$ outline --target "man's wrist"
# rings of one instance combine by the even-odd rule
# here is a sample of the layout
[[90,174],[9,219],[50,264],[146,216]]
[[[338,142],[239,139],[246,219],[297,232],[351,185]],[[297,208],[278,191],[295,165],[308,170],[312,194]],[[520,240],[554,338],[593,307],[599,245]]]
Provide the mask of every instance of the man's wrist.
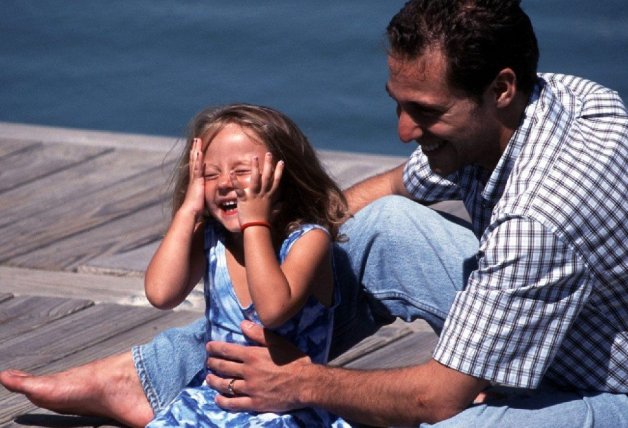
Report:
[[329,381],[325,380],[329,375],[330,367],[310,362],[299,369],[294,378],[295,381],[293,390],[295,393],[295,408],[312,407],[320,407],[323,403],[319,400],[321,386],[327,385]]

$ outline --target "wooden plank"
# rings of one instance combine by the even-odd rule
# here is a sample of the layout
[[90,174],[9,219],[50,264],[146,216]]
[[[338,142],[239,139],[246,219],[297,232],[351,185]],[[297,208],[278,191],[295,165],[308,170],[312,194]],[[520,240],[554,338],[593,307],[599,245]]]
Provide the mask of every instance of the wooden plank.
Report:
[[[50,201],[46,202],[47,197],[43,197],[44,201],[37,201],[38,208],[35,212],[24,208],[19,205],[33,205],[32,197],[28,200],[20,200],[16,208],[3,210],[6,216],[0,230],[3,242],[0,246],[0,262],[9,263],[11,258],[20,256],[42,247],[54,244],[57,240],[69,237],[148,207],[161,204],[160,191],[163,187],[163,176],[160,167],[155,167],[125,178],[121,177],[109,182],[92,183],[86,188],[80,183],[63,190],[63,196],[54,205]],[[32,186],[23,186],[16,190],[26,190]],[[42,212],[41,205],[51,207]]]
[[[118,183],[124,183],[131,178],[136,178],[135,182],[126,184],[128,189],[130,184],[138,184],[137,177],[142,177],[147,171],[160,169],[163,155],[158,153],[148,153],[132,150],[115,150],[98,157],[77,165],[72,168],[60,171],[47,178],[46,183],[34,183],[28,186],[23,186],[3,194],[3,204],[0,208],[0,213],[2,221],[1,226],[9,225],[27,215],[39,213],[44,206],[47,210],[57,208],[61,205],[71,203],[76,204],[79,200],[85,204],[81,209],[89,209],[91,205],[99,202],[98,196],[106,196],[107,190]],[[166,183],[167,173],[146,176],[144,182],[148,184],[157,180],[161,186]],[[55,143],[52,147],[62,150],[64,145]],[[66,150],[71,150],[74,146],[70,146]],[[147,187],[143,184],[139,189]],[[33,164],[33,168],[39,167]]]
[[[135,211],[127,215],[107,221],[103,221],[100,225],[70,234],[66,237],[58,236],[56,240],[51,239],[49,245],[43,244],[20,255],[12,257],[6,261],[13,266],[52,270],[75,270],[82,265],[89,264],[91,260],[124,253],[161,240],[167,227],[167,222],[162,209],[163,203],[160,202],[149,207]],[[149,259],[142,268],[142,272],[146,269]],[[125,273],[121,269],[119,273]]]
[[85,264],[78,267],[76,272],[111,274],[137,275],[143,276],[149,262],[156,251],[161,240],[145,245],[130,250],[110,255],[105,254],[101,256],[95,257]]
[[339,366],[345,366],[351,362],[358,359],[364,355],[398,340],[403,337],[412,333],[412,329],[404,323],[398,322],[381,327],[376,333],[371,336],[367,337],[337,357],[330,361],[330,365]]
[[15,153],[26,149],[27,151],[30,146],[34,146],[41,145],[41,143],[33,140],[27,139],[4,138],[0,138],[0,162],[2,162],[2,157],[11,155]]
[[15,418],[15,422],[7,422],[7,425],[2,425],[5,427],[17,428],[36,427],[67,428],[70,427],[87,427],[110,428],[118,428],[126,426],[106,418],[65,415],[60,415],[45,409],[37,409],[37,411],[30,414],[21,415]]
[[[37,182],[4,192],[2,196],[3,203],[0,207],[0,229],[10,227],[24,218],[35,218],[43,223],[43,213],[59,207],[69,201],[89,197],[90,193],[101,187],[124,178],[125,171],[121,172],[119,179],[116,174],[111,174],[107,169],[114,163],[118,156],[115,152],[110,152],[104,155],[66,170],[61,171],[49,177],[45,183]],[[37,164],[31,167],[38,168]],[[59,147],[63,145],[53,145]]]
[[401,163],[408,158],[396,156],[386,156],[330,151],[318,151],[318,155],[329,174],[334,178],[341,188],[345,188],[359,181],[375,174],[383,172],[393,168],[401,164]]
[[[137,276],[129,276],[119,277],[107,275],[98,275],[90,273],[58,272],[46,271],[5,266],[0,266],[0,284],[3,289],[16,295],[35,295],[56,297],[61,295],[70,298],[83,298],[98,302],[105,302],[150,307],[144,293],[143,277]],[[186,299],[176,310],[186,310],[197,311],[201,316],[205,308],[201,283]]]
[[78,350],[64,358],[53,362],[45,366],[40,367],[34,371],[43,374],[56,372],[66,368],[85,364],[91,361],[130,350],[132,346],[139,345],[149,342],[158,334],[170,328],[181,327],[192,323],[203,317],[201,313],[189,311],[163,311],[151,308],[151,312],[158,316],[133,326],[127,330],[121,332],[91,346]]
[[0,303],[0,346],[7,340],[27,333],[60,318],[79,311],[94,304],[89,300],[52,297],[30,296],[22,296]]
[[384,346],[369,352],[365,353],[358,358],[344,365],[343,367],[359,369],[374,369],[383,368],[404,367],[419,364],[427,361],[431,356],[433,350],[439,338],[433,332],[421,331],[419,332],[414,332]]
[[29,371],[47,365],[64,358],[71,354],[94,345],[123,332],[162,316],[161,311],[152,308],[134,307],[103,303],[83,310],[52,322],[36,330],[20,336],[11,338],[3,342],[3,350],[0,356],[0,367],[13,367]]
[[40,143],[24,145],[22,149],[0,157],[0,193],[31,183],[37,180],[46,180],[53,175],[59,172],[90,160],[113,150],[111,149],[61,145],[46,145]]
[[74,145],[120,148],[131,148],[148,151],[166,153],[179,153],[178,146],[183,144],[184,140],[174,137],[158,136],[142,134],[135,134],[115,132],[98,131],[87,129],[82,129],[55,127],[4,122],[0,122],[0,138],[20,140],[28,140],[41,141],[47,143],[60,143]]
[[[158,333],[168,328],[182,326],[192,322],[200,317],[199,313],[182,311],[178,312],[170,311],[160,311],[161,316],[121,333],[101,342],[73,353],[52,363],[31,371],[36,374],[46,374],[58,372],[70,368],[85,364],[89,362],[122,352],[128,351],[132,345],[144,343],[150,340]],[[33,406],[24,396],[17,394],[12,394],[0,386],[0,423],[6,423],[16,417],[25,413],[38,414],[49,414],[53,413]],[[25,418],[20,418],[18,423],[30,424],[59,421],[58,418],[43,417],[41,420]],[[92,423],[89,419],[77,418],[72,420],[78,426],[88,426]],[[110,421],[100,421],[99,423],[114,424]]]
[[99,302],[108,302],[112,303],[119,302],[132,296],[144,294],[143,279],[138,277],[116,277],[104,275],[99,275],[65,272],[54,272],[5,266],[0,266],[0,285],[2,289],[15,295],[34,295],[55,297],[60,296],[79,299],[83,298]]

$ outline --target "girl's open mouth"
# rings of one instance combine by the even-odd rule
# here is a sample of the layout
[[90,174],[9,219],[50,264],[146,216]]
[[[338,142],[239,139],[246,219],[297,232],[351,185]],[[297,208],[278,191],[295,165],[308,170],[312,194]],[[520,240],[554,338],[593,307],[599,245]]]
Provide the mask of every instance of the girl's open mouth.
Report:
[[220,203],[220,207],[226,214],[230,214],[234,213],[237,209],[237,202],[235,201],[228,201],[221,204]]

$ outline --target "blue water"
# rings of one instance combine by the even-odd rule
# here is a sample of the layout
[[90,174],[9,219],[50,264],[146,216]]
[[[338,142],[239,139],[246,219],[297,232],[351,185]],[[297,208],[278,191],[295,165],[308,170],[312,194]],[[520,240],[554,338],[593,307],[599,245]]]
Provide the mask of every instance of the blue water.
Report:
[[[208,105],[244,101],[275,106],[296,120],[317,148],[402,155],[409,153],[411,147],[401,144],[396,136],[394,106],[383,90],[387,74],[382,34],[390,18],[401,7],[405,0],[319,0],[315,1],[273,0],[262,1],[88,0],[0,0],[0,121],[150,134],[180,136],[194,113]],[[625,100],[628,96],[628,0],[526,0],[522,3],[534,22],[541,48],[540,70],[578,74],[618,90]]]

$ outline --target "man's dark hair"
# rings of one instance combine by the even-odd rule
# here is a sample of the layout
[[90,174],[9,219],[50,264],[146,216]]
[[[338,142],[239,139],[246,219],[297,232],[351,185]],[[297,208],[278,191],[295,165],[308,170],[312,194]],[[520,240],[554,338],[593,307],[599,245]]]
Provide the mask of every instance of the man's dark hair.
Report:
[[521,9],[519,0],[410,0],[392,19],[387,28],[390,55],[406,60],[414,59],[423,54],[427,48],[441,48],[448,62],[448,82],[453,86],[464,91],[472,97],[479,101],[483,92],[501,70],[510,67],[516,75],[518,89],[526,94],[530,94],[536,80],[536,73],[539,54],[537,42],[529,17]]

